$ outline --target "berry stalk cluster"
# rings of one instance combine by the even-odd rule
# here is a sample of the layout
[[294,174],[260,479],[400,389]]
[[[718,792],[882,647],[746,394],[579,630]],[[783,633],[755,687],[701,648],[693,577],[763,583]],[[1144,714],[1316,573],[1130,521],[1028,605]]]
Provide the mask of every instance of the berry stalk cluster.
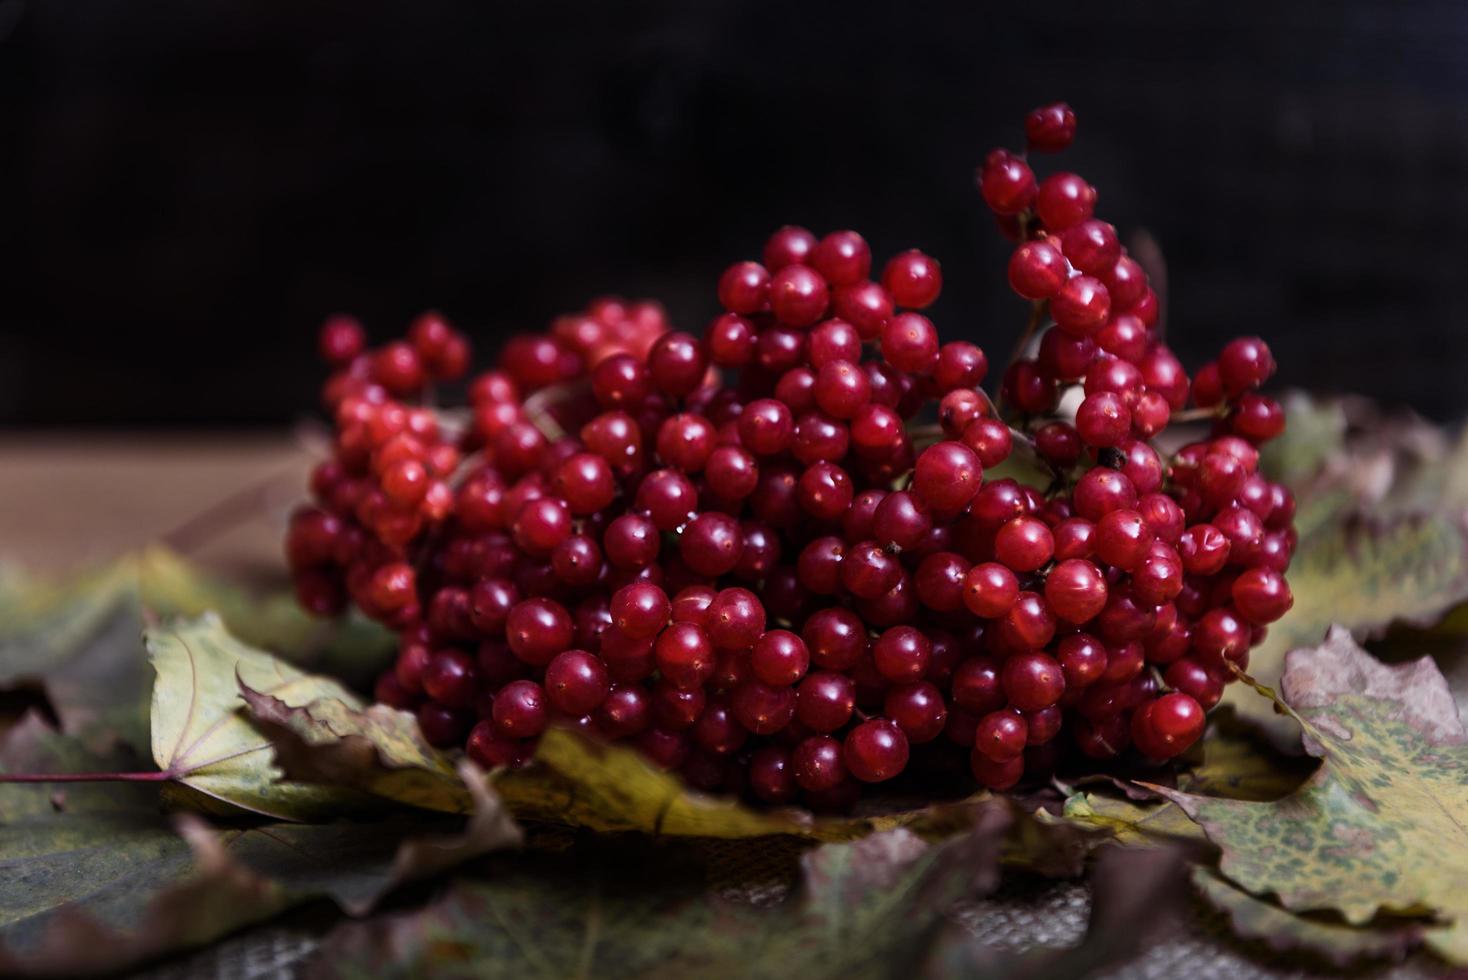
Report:
[[[960,791],[969,776],[995,790],[1050,773],[1065,756],[1171,758],[1193,745],[1235,671],[1293,600],[1284,577],[1295,543],[1292,495],[1258,473],[1258,445],[1283,430],[1281,406],[1259,391],[1276,366],[1263,340],[1236,339],[1191,378],[1157,333],[1158,297],[1109,224],[1094,218],[1096,190],[1073,172],[1036,177],[1026,156],[1063,150],[1075,136],[1072,110],[1055,103],[1026,119],[1027,154],[993,150],[977,174],[980,192],[1015,245],[1008,282],[1031,305],[1030,328],[993,401],[979,387],[989,368],[984,351],[967,341],[944,342],[923,312],[941,293],[940,263],[915,249],[895,255],[874,278],[871,250],[858,233],[781,228],[766,242],[761,260],[734,263],[718,279],[719,314],[699,337],[673,329],[656,303],[603,299],[503,348],[497,367],[469,382],[468,413],[428,408],[430,384],[462,378],[470,361],[466,339],[435,313],[418,318],[406,339],[369,352],[359,323],[334,317],[321,332],[336,452],[312,474],[313,504],[293,516],[286,547],[302,605],[336,615],[350,603],[400,634],[400,653],[376,689],[378,700],[416,713],[426,738],[490,766],[523,764],[551,722],[633,746],[698,787],[823,808],[849,807],[867,786],[920,767]],[[1166,456],[1152,443],[1190,402],[1212,431]]]

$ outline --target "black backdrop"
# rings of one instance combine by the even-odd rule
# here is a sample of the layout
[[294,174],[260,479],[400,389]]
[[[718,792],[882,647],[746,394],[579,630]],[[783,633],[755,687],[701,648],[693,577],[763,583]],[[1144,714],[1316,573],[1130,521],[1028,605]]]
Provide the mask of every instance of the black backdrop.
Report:
[[1100,185],[1102,215],[1127,232],[1148,228],[1164,250],[1170,275],[1169,336],[1192,365],[1237,332],[1261,332],[1276,346],[1285,383],[1366,392],[1446,418],[1462,414],[1468,216],[1468,8],[1458,0],[1299,2],[1291,0],[878,4],[711,0],[616,3],[293,2],[273,0],[0,0],[0,233],[9,246],[0,285],[0,421],[24,424],[199,425],[283,423],[314,404],[313,334],[325,312],[351,309],[383,337],[425,306],[440,306],[487,345],[606,291],[662,297],[680,325],[699,328],[713,311],[713,280],[730,259],[756,256],[764,234],[782,222],[861,229],[881,254],[917,244],[943,260],[948,286],[934,313],[946,336],[968,336],[1002,355],[1023,315],[1001,278],[1006,251],[972,187],[972,168],[991,144],[1016,140],[1023,112],[1039,101],[1068,98],[1081,117],[1080,143],[1064,161]]

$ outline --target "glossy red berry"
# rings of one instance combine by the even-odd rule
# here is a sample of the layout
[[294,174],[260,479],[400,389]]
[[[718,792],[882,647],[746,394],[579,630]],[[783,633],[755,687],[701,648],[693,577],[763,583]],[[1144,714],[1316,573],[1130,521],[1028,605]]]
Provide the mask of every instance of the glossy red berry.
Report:
[[870,249],[865,240],[856,231],[834,231],[821,239],[811,255],[811,262],[819,273],[834,287],[852,286],[865,281],[870,271],[872,259]]
[[928,374],[937,366],[940,346],[936,329],[930,320],[918,313],[901,313],[890,318],[882,329],[880,346],[884,360],[900,371],[915,374]]
[[817,239],[808,229],[794,225],[786,225],[776,230],[767,240],[764,246],[762,257],[764,264],[772,273],[794,264],[808,263],[818,246]]
[[1077,624],[1086,623],[1099,614],[1105,606],[1109,593],[1105,578],[1092,562],[1082,559],[1069,559],[1058,563],[1047,574],[1044,593],[1050,607],[1060,619]]
[[1021,297],[1031,300],[1042,300],[1053,296],[1066,282],[1069,272],[1069,265],[1065,256],[1058,247],[1045,240],[1023,242],[1011,256],[1008,268],[1008,279],[1012,289]]
[[764,633],[754,644],[750,658],[751,667],[756,678],[772,687],[786,687],[795,684],[805,676],[810,664],[810,656],[805,644],[799,636],[787,630],[772,630]]
[[610,692],[610,679],[605,666],[599,658],[583,650],[568,650],[558,655],[546,666],[544,690],[551,707],[568,716],[579,716],[589,714],[601,706]]
[[1055,102],[1035,109],[1026,117],[1025,124],[1026,138],[1031,150],[1043,153],[1059,152],[1067,148],[1074,139],[1076,128],[1076,117],[1069,105],[1063,102]]
[[1013,215],[1024,211],[1036,197],[1037,186],[1035,176],[1025,161],[1002,149],[991,154],[979,174],[979,185],[982,196],[992,210],[1001,215]]
[[1016,572],[1030,572],[1038,569],[1050,561],[1054,551],[1054,540],[1051,532],[1044,522],[1032,517],[1017,517],[1003,525],[999,530],[994,540],[994,553],[997,560]]
[[1259,625],[1264,625],[1274,622],[1284,616],[1293,606],[1293,596],[1283,575],[1272,569],[1256,567],[1244,570],[1234,581],[1231,590],[1234,607],[1250,622]]
[[1061,172],[1049,176],[1039,184],[1035,196],[1036,213],[1044,225],[1051,232],[1060,232],[1090,218],[1095,207],[1096,193],[1092,186],[1076,174]]
[[1037,651],[1015,654],[1005,661],[1002,674],[1003,689],[1011,705],[1023,711],[1039,711],[1057,703],[1065,690],[1065,678],[1060,666],[1049,654]]
[[506,685],[495,695],[492,714],[494,726],[501,735],[513,738],[532,738],[544,732],[548,719],[548,708],[546,694],[539,684],[528,680],[517,680]]
[[895,306],[908,309],[923,309],[936,300],[941,290],[942,280],[941,268],[937,260],[917,250],[913,249],[898,254],[889,260],[883,271],[882,286],[891,296]]
[[909,749],[907,737],[896,723],[886,718],[872,718],[855,727],[846,737],[843,745],[842,758],[848,771],[858,780],[871,783],[886,781],[901,773],[908,763]]
[[976,454],[963,443],[950,440],[929,446],[918,458],[913,469],[913,491],[928,507],[941,512],[955,512],[968,505],[980,488],[982,469]]
[[753,262],[739,262],[728,267],[721,277],[718,286],[718,300],[725,309],[733,313],[744,315],[758,313],[767,307],[769,302],[770,274],[764,266]]
[[817,735],[802,740],[794,749],[791,759],[792,772],[797,783],[808,792],[819,792],[834,789],[849,778],[843,757],[842,742],[826,735]]
[[1077,337],[1091,337],[1103,328],[1111,314],[1111,303],[1107,288],[1100,280],[1088,275],[1078,275],[1068,280],[1050,299],[1051,313],[1059,328]]
[[813,268],[800,264],[789,264],[773,272],[770,285],[770,303],[772,312],[779,321],[793,327],[805,327],[814,324],[825,315],[830,302],[829,287],[824,278]]
[[1028,727],[1025,718],[1019,711],[1010,708],[992,712],[980,719],[973,748],[995,762],[1003,762],[1017,757],[1023,753],[1027,743]]

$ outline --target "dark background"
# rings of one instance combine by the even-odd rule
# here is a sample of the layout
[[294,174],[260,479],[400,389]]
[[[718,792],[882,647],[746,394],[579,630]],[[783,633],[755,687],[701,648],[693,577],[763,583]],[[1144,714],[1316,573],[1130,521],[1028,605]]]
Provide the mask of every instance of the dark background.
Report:
[[1024,312],[1003,286],[1004,245],[973,188],[972,170],[989,146],[1018,141],[1023,114],[1036,103],[1064,97],[1079,111],[1080,141],[1062,161],[1100,186],[1100,214],[1126,233],[1145,227],[1161,245],[1169,268],[1169,338],[1192,366],[1240,331],[1266,335],[1280,357],[1282,383],[1365,392],[1447,418],[1467,408],[1463,293],[1468,282],[1468,6],[1459,1],[1305,3],[1281,0],[918,5],[705,0],[629,3],[288,2],[273,0],[0,0],[0,241],[0,421],[29,426],[283,424],[315,405],[314,329],[328,311],[353,310],[382,339],[422,308],[437,305],[488,345],[607,291],[664,299],[680,325],[698,330],[714,311],[713,283],[727,261],[757,255],[765,233],[784,222],[862,230],[881,256],[916,244],[943,260],[947,286],[934,314],[946,336],[976,339],[998,357],[1008,350]]

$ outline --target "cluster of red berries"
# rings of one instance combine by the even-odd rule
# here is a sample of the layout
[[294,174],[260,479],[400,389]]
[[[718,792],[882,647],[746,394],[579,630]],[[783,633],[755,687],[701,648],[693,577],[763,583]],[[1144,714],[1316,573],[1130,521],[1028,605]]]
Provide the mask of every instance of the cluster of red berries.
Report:
[[[355,321],[332,319],[322,333],[337,452],[313,474],[314,504],[293,519],[287,549],[303,605],[327,615],[351,603],[401,634],[400,655],[376,688],[379,701],[416,712],[425,737],[491,766],[522,764],[552,722],[630,744],[700,788],[745,792],[762,801],[838,808],[916,764],[951,774],[956,763],[995,790],[1052,770],[1067,748],[1105,759],[1134,746],[1142,756],[1165,760],[1190,747],[1248,651],[1293,601],[1283,575],[1295,544],[1292,495],[1257,472],[1257,445],[1283,429],[1281,406],[1257,391],[1275,369],[1265,343],[1240,338],[1191,379],[1157,333],[1158,299],[1110,225],[1094,219],[1095,189],[1071,172],[1036,179],[1024,155],[996,149],[978,172],[982,195],[1017,244],[1008,272],[1013,290],[1033,304],[1030,335],[992,403],[979,387],[989,368],[984,352],[967,341],[944,342],[923,313],[941,292],[940,264],[917,250],[893,256],[874,279],[871,252],[860,234],[782,227],[766,243],[761,261],[732,264],[717,283],[722,312],[700,338],[672,330],[657,305],[602,299],[543,334],[511,340],[495,368],[470,382],[468,414],[426,408],[428,383],[464,374],[468,345],[439,315],[424,315],[405,340],[369,353]],[[1026,124],[1030,152],[1062,150],[1075,133],[1072,111],[1061,103],[1036,110]],[[1165,456],[1150,443],[1181,412],[1211,421],[1212,433]]]

